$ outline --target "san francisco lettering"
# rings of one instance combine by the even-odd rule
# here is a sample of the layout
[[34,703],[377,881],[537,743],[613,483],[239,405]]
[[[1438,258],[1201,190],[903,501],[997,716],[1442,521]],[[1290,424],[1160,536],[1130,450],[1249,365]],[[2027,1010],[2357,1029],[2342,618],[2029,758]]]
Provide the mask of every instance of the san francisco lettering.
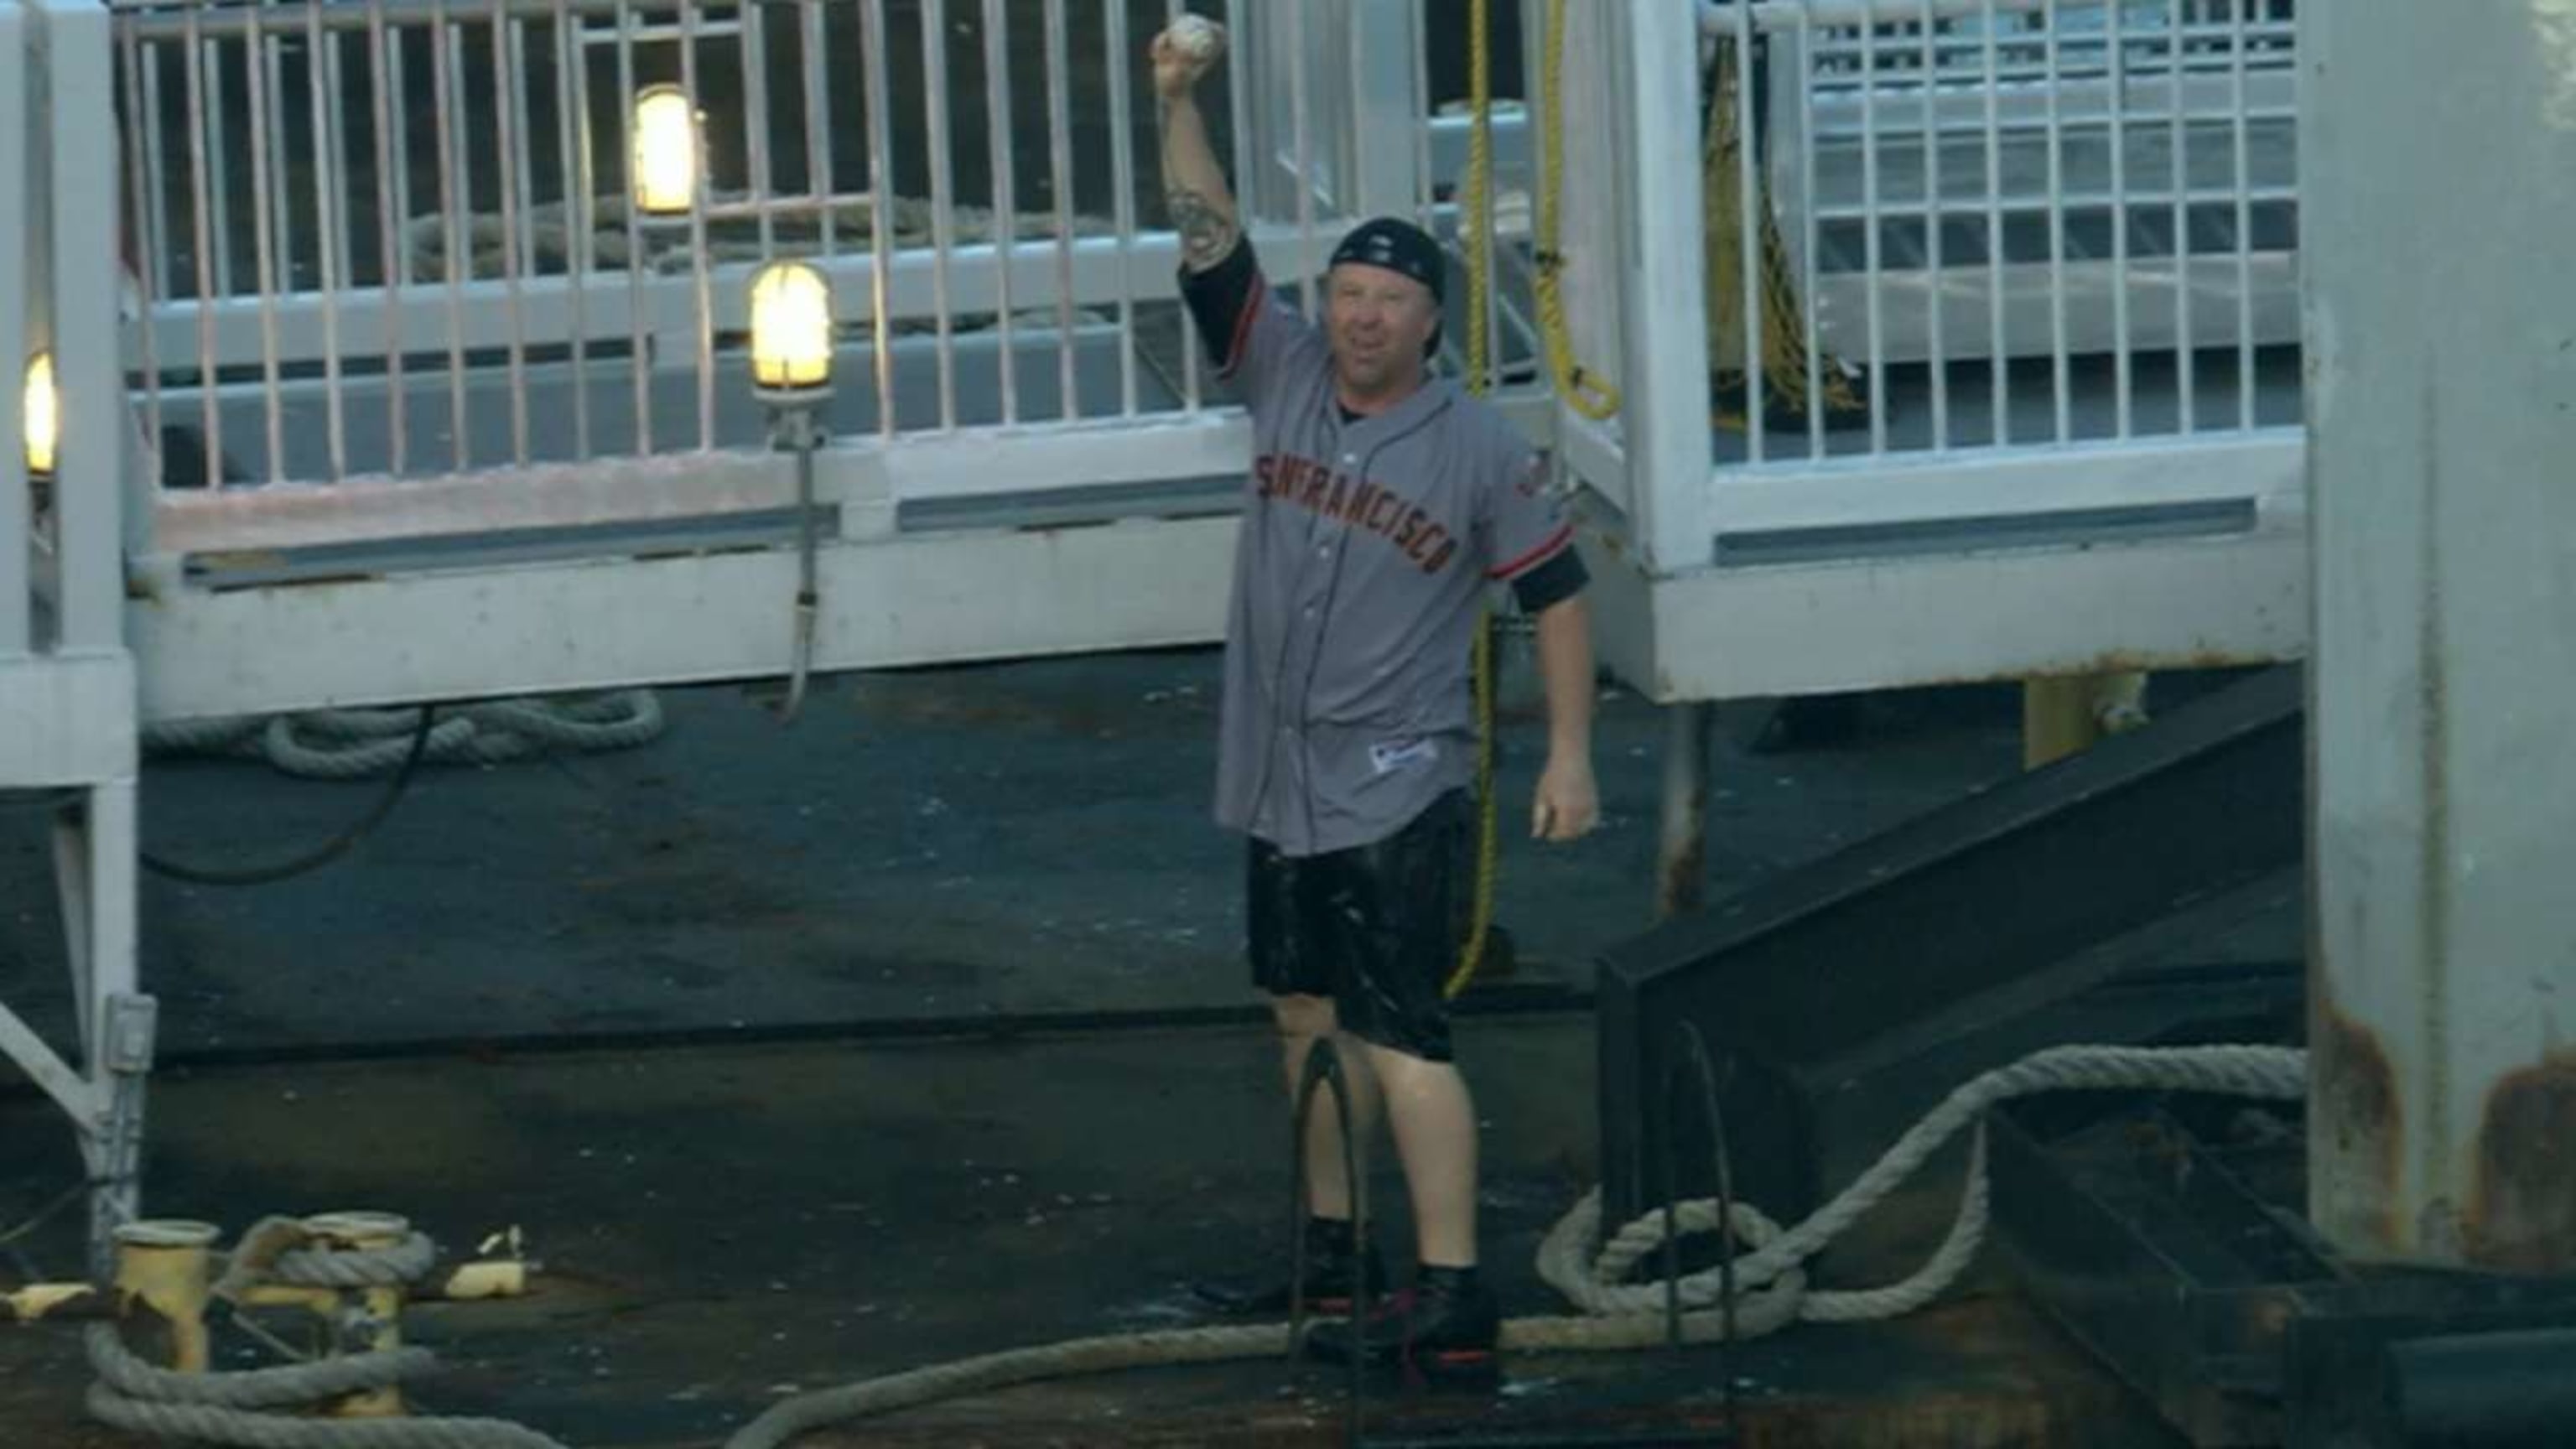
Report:
[[1438,573],[1457,552],[1457,540],[1424,510],[1376,484],[1336,472],[1322,463],[1292,455],[1264,454],[1255,461],[1254,474],[1258,497],[1290,503],[1386,540],[1425,573]]

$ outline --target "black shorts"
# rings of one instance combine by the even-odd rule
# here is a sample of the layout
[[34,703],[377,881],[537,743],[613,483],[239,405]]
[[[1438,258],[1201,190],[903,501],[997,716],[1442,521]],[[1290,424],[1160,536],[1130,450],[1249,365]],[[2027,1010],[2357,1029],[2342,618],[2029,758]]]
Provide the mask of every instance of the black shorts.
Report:
[[1373,844],[1309,857],[1288,857],[1257,837],[1250,844],[1246,917],[1253,984],[1273,994],[1331,997],[1340,1029],[1364,1041],[1432,1061],[1452,1060],[1449,1015],[1443,988],[1460,960],[1472,909],[1472,812],[1469,791],[1447,792],[1398,832]]

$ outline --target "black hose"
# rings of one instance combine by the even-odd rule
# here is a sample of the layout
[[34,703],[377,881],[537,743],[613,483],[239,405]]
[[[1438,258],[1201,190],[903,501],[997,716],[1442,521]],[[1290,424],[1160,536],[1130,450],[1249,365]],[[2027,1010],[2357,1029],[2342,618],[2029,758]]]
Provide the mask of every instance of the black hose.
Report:
[[370,810],[357,821],[304,854],[275,863],[236,870],[225,870],[182,863],[144,851],[138,853],[142,866],[157,875],[191,884],[216,887],[243,887],[276,883],[313,871],[341,857],[386,819],[404,794],[420,761],[424,758],[435,722],[436,705],[423,705],[409,748],[401,763]]

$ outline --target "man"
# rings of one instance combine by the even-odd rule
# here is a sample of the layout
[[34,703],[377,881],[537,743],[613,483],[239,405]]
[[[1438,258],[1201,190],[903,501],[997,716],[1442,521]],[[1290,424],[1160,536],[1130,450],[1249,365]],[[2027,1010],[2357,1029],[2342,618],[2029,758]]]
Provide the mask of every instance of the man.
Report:
[[[1439,331],[1446,261],[1434,240],[1402,221],[1376,220],[1356,228],[1334,253],[1320,330],[1272,295],[1249,247],[1193,92],[1214,51],[1168,31],[1153,43],[1168,204],[1182,242],[1182,291],[1216,360],[1252,413],[1255,455],[1229,616],[1216,807],[1219,823],[1250,836],[1247,911],[1252,976],[1272,997],[1292,1089],[1314,1042],[1331,1037],[1351,1071],[1355,1125],[1369,1122],[1383,1097],[1414,1210],[1419,1268],[1412,1289],[1349,1321],[1320,1324],[1308,1346],[1322,1358],[1404,1361],[1426,1371],[1490,1369],[1500,1313],[1477,1274],[1475,1113],[1453,1056],[1443,986],[1459,957],[1463,894],[1472,890],[1472,643],[1489,582],[1508,582],[1535,623],[1550,716],[1550,749],[1533,806],[1532,835],[1561,842],[1587,834],[1599,815],[1589,746],[1593,677],[1581,564],[1537,456],[1492,409],[1425,370]],[[1332,1113],[1317,1110],[1305,1141],[1312,1212],[1307,1300],[1326,1311],[1372,1299],[1379,1277],[1353,1243],[1352,1194]],[[1287,1288],[1225,1298],[1247,1313],[1284,1310]]]

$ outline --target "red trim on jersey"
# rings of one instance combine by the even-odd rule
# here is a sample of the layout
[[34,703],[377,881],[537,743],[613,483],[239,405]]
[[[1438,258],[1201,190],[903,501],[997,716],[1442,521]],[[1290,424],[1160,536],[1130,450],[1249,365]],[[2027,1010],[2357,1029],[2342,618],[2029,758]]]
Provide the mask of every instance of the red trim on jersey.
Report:
[[1559,552],[1570,542],[1573,532],[1572,523],[1566,523],[1539,545],[1518,558],[1491,571],[1488,578],[1500,581],[1507,581],[1544,562]]
[[1219,370],[1219,377],[1230,379],[1241,366],[1258,308],[1265,302],[1267,289],[1266,278],[1256,272],[1241,309],[1229,347],[1225,364]]

